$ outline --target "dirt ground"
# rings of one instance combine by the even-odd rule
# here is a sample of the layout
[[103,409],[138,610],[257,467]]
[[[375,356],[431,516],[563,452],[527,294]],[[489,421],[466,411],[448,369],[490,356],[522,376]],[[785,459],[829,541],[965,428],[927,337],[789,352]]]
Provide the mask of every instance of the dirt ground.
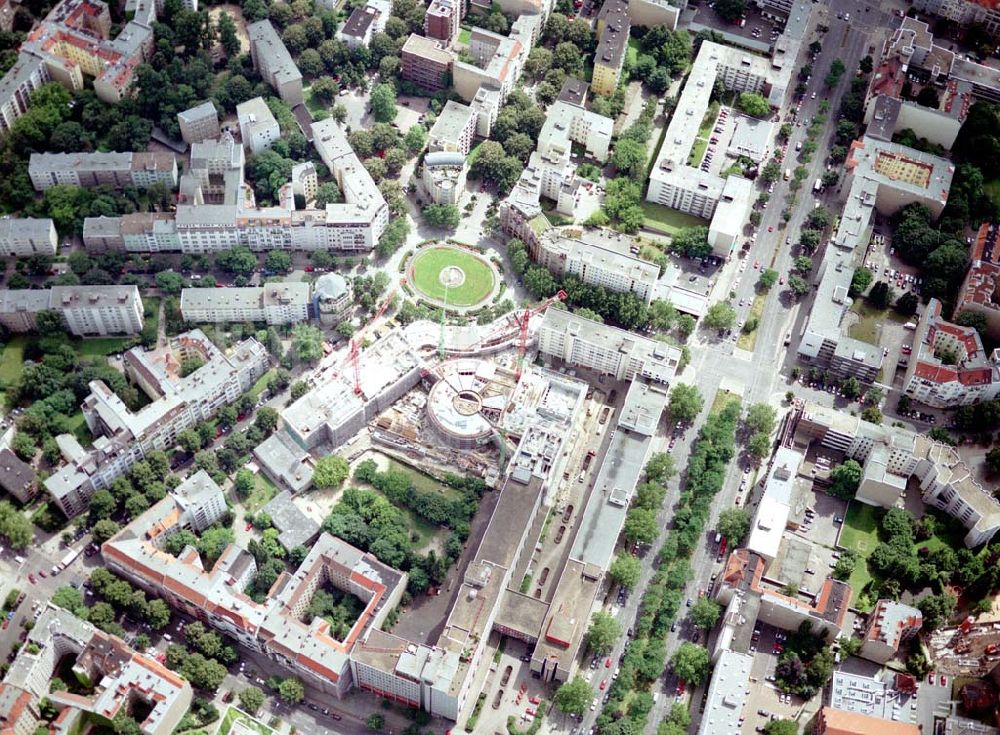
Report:
[[[250,48],[246,25],[240,6],[237,4],[224,4],[209,7],[208,12],[213,24],[216,24],[221,13],[226,12],[231,16],[235,23],[237,28],[237,34],[240,41],[241,53],[249,53]],[[221,46],[215,50],[221,55]]]

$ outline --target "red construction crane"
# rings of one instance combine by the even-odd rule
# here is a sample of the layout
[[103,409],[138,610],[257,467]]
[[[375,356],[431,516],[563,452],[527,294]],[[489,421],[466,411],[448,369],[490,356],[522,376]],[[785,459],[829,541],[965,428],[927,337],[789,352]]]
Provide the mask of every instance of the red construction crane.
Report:
[[562,301],[567,298],[567,294],[564,290],[560,290],[557,294],[549,298],[533,309],[525,308],[520,320],[520,337],[516,373],[517,380],[521,377],[523,368],[523,362],[526,349],[528,328],[531,317],[544,313],[549,306],[556,301]]
[[361,395],[359,356],[362,339],[369,326],[376,322],[385,312],[393,301],[398,290],[394,289],[386,298],[374,315],[352,338],[350,346],[350,351],[345,362],[352,365],[354,382],[354,394]]

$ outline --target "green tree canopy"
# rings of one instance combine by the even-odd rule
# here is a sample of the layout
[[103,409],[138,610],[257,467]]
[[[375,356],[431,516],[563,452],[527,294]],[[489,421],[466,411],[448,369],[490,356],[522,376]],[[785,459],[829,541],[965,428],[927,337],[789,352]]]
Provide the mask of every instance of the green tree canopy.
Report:
[[610,652],[622,633],[620,625],[609,613],[598,611],[593,616],[587,632],[587,648],[598,655],[604,655]]

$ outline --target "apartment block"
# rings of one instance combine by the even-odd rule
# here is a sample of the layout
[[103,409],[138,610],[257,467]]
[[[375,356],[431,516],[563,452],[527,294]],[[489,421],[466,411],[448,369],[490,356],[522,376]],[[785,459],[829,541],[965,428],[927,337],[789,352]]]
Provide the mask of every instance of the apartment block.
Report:
[[257,97],[237,105],[236,109],[243,146],[256,156],[268,149],[281,135],[278,123],[262,97]]
[[259,322],[274,325],[299,323],[307,320],[310,300],[310,285],[306,283],[269,283],[262,287],[198,288],[186,288],[182,290],[180,308],[185,322],[199,323]]
[[457,0],[432,0],[426,11],[424,22],[424,34],[428,37],[443,41],[449,46],[457,40],[460,28],[463,4]]
[[868,620],[863,636],[863,640],[859,655],[876,663],[885,664],[896,655],[902,642],[919,633],[922,625],[922,614],[917,608],[891,600],[879,600]]
[[629,15],[629,6],[627,0],[606,0],[598,14],[597,25],[598,43],[594,58],[594,65],[591,88],[594,93],[611,97],[617,88],[627,49],[631,23]]
[[545,154],[553,148],[559,148],[560,155],[564,150],[568,151],[571,143],[577,143],[584,146],[587,155],[602,163],[608,160],[614,120],[584,109],[580,106],[557,100],[548,109],[545,122],[539,134],[537,150]]
[[561,309],[551,309],[546,312],[538,333],[539,352],[546,357],[559,359],[567,364],[592,370],[600,374],[610,375],[619,380],[633,380],[640,377],[656,383],[670,383],[674,378],[681,354],[678,348],[613,327],[601,324]]
[[923,501],[950,515],[968,529],[964,542],[970,548],[989,542],[1000,529],[1000,502],[976,481],[974,474],[961,458],[955,448],[935,442],[926,436],[897,427],[877,426],[835,410],[807,402],[795,420],[795,432],[804,442],[817,441],[824,447],[841,452],[860,463],[863,469],[862,479],[856,497],[860,502],[883,507],[893,507],[906,489],[908,478],[917,478]]
[[451,85],[453,56],[442,43],[412,33],[403,46],[401,52],[401,77],[431,92],[445,89]]
[[302,76],[280,37],[269,20],[262,20],[246,26],[250,42],[251,57],[255,68],[261,76],[289,106],[293,107],[304,102]]
[[[531,44],[530,38],[513,27],[509,36],[500,35],[477,27],[472,29],[468,43],[468,61],[454,57],[451,68],[453,87],[458,95],[467,101],[472,101],[482,86],[499,90],[501,99],[506,99],[519,78]],[[519,21],[529,20],[522,17]]]
[[733,176],[727,178],[687,165],[700,126],[708,110],[715,81],[720,80],[731,90],[741,92],[747,91],[769,95],[774,88],[770,80],[774,76],[771,63],[763,57],[708,41],[701,46],[667,129],[660,151],[651,171],[646,200],[651,201],[710,221],[710,243],[716,256],[727,257],[732,250],[752,207],[752,186]]
[[1000,10],[991,3],[980,0],[914,0],[913,9],[919,12],[928,13],[950,21],[962,27],[980,26],[994,38],[1000,38]]
[[646,304],[651,303],[659,276],[659,266],[632,253],[632,239],[621,240],[619,234],[599,228],[582,230],[569,227],[559,227],[549,229],[525,241],[532,259],[550,270],[557,279],[567,275],[574,276],[588,286],[599,287],[618,293],[632,293]]
[[860,713],[840,710],[825,705],[816,716],[815,720],[814,735],[920,735],[921,730],[917,725],[894,721]]
[[0,253],[6,256],[15,257],[25,257],[38,254],[43,255],[55,255],[58,242],[58,238],[53,220],[48,218],[16,218],[6,217],[0,220]]
[[33,468],[15,455],[11,449],[5,447],[0,450],[0,488],[17,499],[20,503],[25,504],[31,501],[37,493],[38,489],[36,473]]
[[217,111],[212,101],[207,101],[201,104],[183,111],[177,114],[182,139],[185,143],[192,144],[217,139],[220,134],[220,128]]
[[467,156],[470,150],[475,136],[477,121],[477,115],[470,106],[449,99],[429,132],[428,151],[437,152],[459,153],[463,156]]
[[969,312],[980,314],[985,318],[987,334],[994,340],[1000,339],[1000,248],[996,248],[999,229],[996,223],[987,222],[981,225],[969,255],[971,263],[957,297],[953,318],[957,320],[962,313]]
[[420,179],[423,191],[429,200],[436,204],[457,205],[466,185],[467,170],[465,157],[459,153],[434,152],[425,154]]
[[0,80],[0,132],[5,133],[10,130],[15,121],[28,110],[32,94],[40,87],[51,80],[48,68],[43,60],[30,54],[19,54],[15,63]]
[[865,383],[876,379],[886,354],[882,347],[850,337],[842,327],[853,300],[848,294],[855,266],[855,253],[867,247],[869,226],[874,211],[888,216],[907,204],[915,202],[926,205],[935,216],[940,214],[946,203],[954,168],[948,160],[866,136],[852,144],[847,164],[848,177],[845,183],[849,191],[843,212],[826,254],[815,300],[797,349],[799,360],[824,369],[841,378],[852,376]]
[[62,315],[71,334],[84,337],[118,334],[139,334],[143,324],[143,307],[137,286],[66,286],[43,290],[0,290],[0,321],[9,331],[24,332],[35,330],[35,316],[41,311],[53,311]]
[[945,321],[942,317],[942,304],[936,299],[930,299],[913,335],[913,351],[903,381],[903,391],[915,401],[939,408],[950,408],[995,399],[1000,393],[1000,351],[987,355],[978,332],[973,327],[965,327]]
[[628,0],[628,11],[632,25],[649,28],[660,25],[664,25],[671,30],[676,30],[680,15],[683,8],[679,5],[672,5],[666,0]]
[[388,19],[391,13],[391,3],[386,0],[367,0],[364,5],[356,7],[337,33],[337,38],[353,48],[368,47],[374,35],[384,31]]
[[[70,437],[61,444],[66,463],[43,483],[54,504],[69,518],[85,510],[93,492],[109,485],[152,451],[169,449],[176,445],[177,435],[186,429],[211,418],[220,408],[235,401],[263,375],[269,365],[266,350],[253,338],[240,342],[227,355],[218,349],[199,329],[181,334],[165,348],[149,352],[137,347],[124,354],[125,375],[148,395],[152,402],[134,412],[101,380],[89,383],[90,393],[82,405],[85,421],[95,437],[92,450],[86,451]],[[180,365],[186,358],[197,358],[205,364],[187,376],[180,377]]]
[[178,179],[177,163],[172,153],[162,152],[129,152],[123,153],[78,152],[74,153],[32,153],[29,160],[29,175],[36,191],[44,191],[53,186],[66,184],[87,188],[105,185],[119,190],[127,187],[146,188],[160,184],[172,189],[177,187]]
[[[40,701],[45,698],[59,713],[57,726],[64,732],[82,732],[95,721],[112,720],[121,712],[143,711],[145,715],[138,727],[142,735],[170,735],[179,724],[192,702],[193,694],[190,683],[152,658],[133,650],[123,641],[74,616],[70,611],[48,604],[42,608],[33,628],[27,634],[26,645],[18,652],[0,685],[0,720],[5,726],[4,732],[13,735],[31,735],[37,726],[44,726],[40,716]],[[50,681],[60,673],[60,668],[67,660],[71,663],[73,675],[92,686],[88,692],[50,691]]]

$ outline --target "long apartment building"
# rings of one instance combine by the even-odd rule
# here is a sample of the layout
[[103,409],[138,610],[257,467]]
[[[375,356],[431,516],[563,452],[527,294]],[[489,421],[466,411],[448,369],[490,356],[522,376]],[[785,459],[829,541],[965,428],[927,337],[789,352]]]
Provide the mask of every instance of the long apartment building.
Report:
[[[377,243],[389,222],[388,206],[375,183],[354,152],[339,125],[330,119],[313,123],[314,144],[326,166],[336,179],[345,201],[327,204],[323,209],[295,209],[295,181],[282,188],[277,206],[256,207],[252,189],[243,182],[244,155],[229,136],[192,146],[191,166],[180,181],[179,201],[175,215],[139,213],[116,218],[88,218],[84,224],[84,244],[91,249],[123,249],[130,252],[158,252],[213,253],[242,245],[260,253],[272,250],[336,250],[368,253]],[[315,185],[315,168],[303,173],[309,180],[302,188],[307,191]]]
[[144,314],[142,301],[137,286],[61,286],[45,290],[0,290],[0,323],[11,332],[30,332],[36,328],[37,315],[42,312],[55,312],[61,314],[70,334],[85,337],[105,336],[117,334],[134,335],[142,331]]
[[217,323],[254,322],[272,325],[293,324],[306,321],[309,315],[310,293],[310,283],[269,283],[262,287],[198,288],[186,288],[182,290],[180,308],[184,321],[194,323]]
[[[61,445],[66,463],[43,483],[55,505],[69,518],[85,510],[93,492],[109,485],[150,452],[175,447],[178,434],[202,421],[208,420],[222,407],[237,400],[266,372],[268,365],[266,349],[252,337],[242,341],[227,354],[218,349],[199,329],[177,336],[167,348],[151,352],[136,347],[124,353],[125,374],[149,397],[150,403],[137,411],[132,410],[101,380],[89,383],[90,393],[82,405],[85,421],[95,437],[92,450],[86,452],[71,437]],[[204,364],[188,376],[180,377],[181,363],[188,358],[200,359]]]
[[1000,393],[1000,353],[987,354],[979,334],[974,328],[950,323],[942,318],[942,304],[936,299],[930,299],[913,335],[913,349],[903,381],[903,391],[915,401],[939,408],[950,408],[995,399]]
[[782,87],[772,84],[773,69],[770,60],[742,50],[710,42],[702,44],[670,121],[660,150],[651,172],[646,199],[651,201],[710,221],[710,243],[715,254],[724,257],[730,253],[753,205],[753,186],[740,176],[722,177],[689,165],[689,159],[700,127],[708,111],[715,80],[721,80],[729,90],[740,92],[748,91],[767,95]]
[[669,384],[674,378],[680,359],[680,350],[676,347],[582,317],[561,309],[548,309],[538,330],[538,349],[543,356],[560,360],[567,364],[592,370],[600,374],[610,375],[617,380],[631,381],[641,378],[657,383]]
[[852,337],[848,334],[849,312],[853,300],[849,295],[850,284],[865,249],[873,211],[889,216],[907,204],[916,202],[928,207],[934,216],[939,216],[946,203],[954,171],[951,161],[896,144],[866,136],[852,144],[846,165],[848,197],[836,231],[822,263],[817,294],[797,349],[799,359],[828,371],[840,378],[852,376],[866,383],[876,380],[884,358],[884,348]]
[[70,185],[84,187],[109,186],[119,190],[128,187],[147,188],[160,183],[172,189],[178,184],[178,172],[176,160],[170,152],[137,152],[115,153],[93,152],[76,152],[72,153],[31,153],[28,172],[35,191],[44,191],[56,185]]
[[302,76],[287,48],[270,21],[265,19],[248,25],[247,28],[250,44],[251,57],[255,68],[261,76],[279,95],[290,107],[304,103]]
[[38,254],[43,255],[55,255],[58,242],[58,238],[53,220],[49,218],[20,218],[6,217],[0,220],[0,253],[6,256],[15,257],[25,257]]
[[[192,703],[193,691],[189,682],[154,659],[133,650],[120,638],[103,632],[64,609],[46,604],[0,684],[0,721],[9,735],[29,735],[39,728],[49,732],[49,725],[41,714],[41,701],[45,700],[60,713],[50,727],[59,732],[83,732],[95,722],[112,721],[119,714],[145,713],[138,730],[144,735],[169,735],[180,723]],[[89,691],[82,693],[50,689],[50,682],[60,674],[68,659],[74,677],[91,685]]]
[[967,530],[964,542],[970,548],[989,542],[1000,529],[1000,502],[985,488],[980,485],[955,448],[935,442],[926,436],[897,427],[876,426],[844,413],[807,402],[796,420],[796,435],[806,442],[816,441],[826,448],[838,451],[860,463],[863,469],[862,479],[856,497],[860,502],[883,507],[893,507],[906,489],[908,478],[917,478],[923,501],[957,519]]
[[594,65],[591,84],[591,88],[594,93],[609,96],[613,95],[618,86],[627,50],[631,23],[629,12],[629,3],[625,0],[607,0],[602,6],[597,18],[597,27],[598,43],[594,58]]
[[980,314],[985,318],[987,334],[994,340],[1000,339],[1000,248],[996,247],[1000,228],[996,223],[986,222],[981,225],[969,255],[971,263],[957,297],[953,317],[956,321],[961,313],[968,312]]
[[995,4],[986,0],[914,0],[912,6],[914,10],[935,15],[941,18],[951,21],[961,27],[981,26],[989,34],[995,38],[1000,38],[1000,11]]

